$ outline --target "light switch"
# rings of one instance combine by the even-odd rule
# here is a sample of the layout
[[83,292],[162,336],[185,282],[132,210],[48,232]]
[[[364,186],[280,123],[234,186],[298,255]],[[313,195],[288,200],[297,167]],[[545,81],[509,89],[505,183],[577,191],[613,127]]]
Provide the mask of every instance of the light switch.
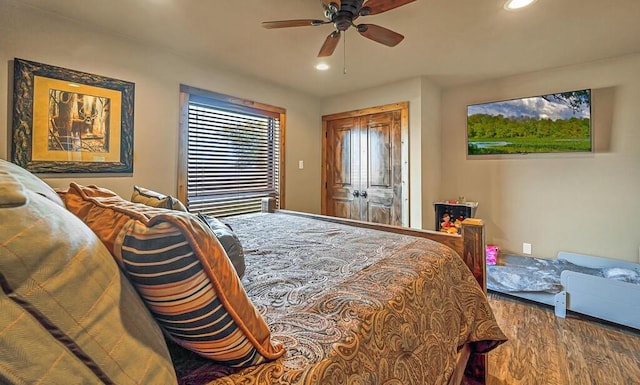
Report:
[[299,164],[298,165],[299,169],[303,169],[304,168],[304,164],[303,160],[299,160]]

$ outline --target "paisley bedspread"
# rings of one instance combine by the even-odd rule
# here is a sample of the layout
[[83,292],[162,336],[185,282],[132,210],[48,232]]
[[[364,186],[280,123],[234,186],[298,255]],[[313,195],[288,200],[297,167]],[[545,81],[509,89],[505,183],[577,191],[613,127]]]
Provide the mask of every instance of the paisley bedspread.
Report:
[[331,223],[287,214],[248,214],[224,219],[238,235],[245,251],[246,270],[242,282],[249,296],[271,328],[273,341],[281,343],[288,349],[286,355],[277,361],[243,369],[232,369],[218,365],[172,346],[171,350],[181,384],[307,384],[402,385],[446,384],[454,369],[458,347],[469,341],[477,351],[489,351],[506,339],[496,323],[485,297],[471,273],[456,253],[447,247],[426,239]]

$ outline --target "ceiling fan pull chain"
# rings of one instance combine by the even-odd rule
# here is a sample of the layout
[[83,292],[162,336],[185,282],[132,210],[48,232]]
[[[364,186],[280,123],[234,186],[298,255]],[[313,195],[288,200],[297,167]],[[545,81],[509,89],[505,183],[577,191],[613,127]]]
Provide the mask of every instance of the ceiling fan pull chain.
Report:
[[348,32],[344,31],[343,48],[344,52],[343,53],[343,75],[346,75],[347,73],[347,63],[346,65],[347,58],[346,60],[347,53],[346,49],[347,41],[347,33]]

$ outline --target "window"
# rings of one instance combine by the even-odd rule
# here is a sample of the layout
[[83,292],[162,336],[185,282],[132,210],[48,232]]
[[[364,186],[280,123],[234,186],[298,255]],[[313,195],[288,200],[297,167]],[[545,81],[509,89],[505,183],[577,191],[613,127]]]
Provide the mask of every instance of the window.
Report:
[[282,150],[285,110],[278,108],[181,85],[180,164],[178,194],[191,212],[199,212],[220,217],[261,211],[262,198],[274,197],[277,209],[283,205],[282,185],[284,185]]

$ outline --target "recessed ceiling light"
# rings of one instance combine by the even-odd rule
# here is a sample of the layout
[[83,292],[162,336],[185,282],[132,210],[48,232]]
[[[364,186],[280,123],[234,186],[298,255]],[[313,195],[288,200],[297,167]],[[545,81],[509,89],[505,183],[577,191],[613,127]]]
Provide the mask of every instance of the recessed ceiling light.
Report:
[[526,7],[530,5],[536,1],[537,0],[509,0],[505,3],[504,8],[508,10],[514,10]]
[[323,71],[325,71],[329,69],[330,67],[328,64],[324,63],[318,63],[315,68],[318,70]]

